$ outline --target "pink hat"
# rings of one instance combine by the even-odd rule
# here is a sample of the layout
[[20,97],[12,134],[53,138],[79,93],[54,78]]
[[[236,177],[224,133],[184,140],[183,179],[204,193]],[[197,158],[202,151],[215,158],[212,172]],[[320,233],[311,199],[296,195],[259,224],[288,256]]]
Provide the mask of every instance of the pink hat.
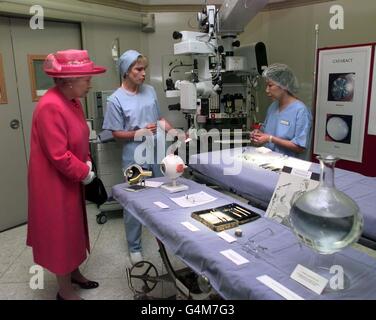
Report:
[[69,49],[71,50],[58,51],[55,53],[48,55],[44,63],[44,72],[48,75],[52,77],[60,78],[73,77],[80,77],[103,73],[106,71],[106,68],[99,66],[94,65],[94,62],[90,60],[87,50],[81,50]]

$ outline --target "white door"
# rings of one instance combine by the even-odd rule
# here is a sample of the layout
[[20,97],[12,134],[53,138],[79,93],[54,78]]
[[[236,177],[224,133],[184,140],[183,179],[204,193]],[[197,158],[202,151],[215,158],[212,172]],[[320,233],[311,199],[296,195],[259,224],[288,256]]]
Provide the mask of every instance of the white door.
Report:
[[4,75],[8,103],[0,104],[0,146],[1,150],[0,167],[0,231],[7,229],[26,222],[27,218],[27,161],[29,153],[29,146],[32,114],[37,102],[32,99],[31,80],[28,59],[29,55],[38,56],[65,49],[81,49],[81,33],[79,24],[45,21],[43,30],[33,30],[29,28],[29,19],[0,17],[0,54],[2,55]]
[[0,104],[0,148],[1,152],[0,163],[0,231],[25,222],[27,209],[27,187],[26,182],[27,166],[25,146],[17,87],[15,68],[10,30],[10,18],[0,17],[0,53],[2,57],[2,64],[3,76],[6,92],[7,102]]

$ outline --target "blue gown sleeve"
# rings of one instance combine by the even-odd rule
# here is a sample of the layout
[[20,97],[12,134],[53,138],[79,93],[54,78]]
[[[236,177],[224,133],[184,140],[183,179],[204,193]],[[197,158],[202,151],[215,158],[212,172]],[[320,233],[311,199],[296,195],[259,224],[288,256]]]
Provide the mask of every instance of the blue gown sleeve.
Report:
[[312,123],[312,116],[310,111],[306,108],[304,108],[298,112],[296,120],[296,122],[295,133],[294,138],[290,141],[297,145],[303,148],[306,148],[309,140]]
[[102,128],[105,130],[118,131],[125,130],[125,119],[123,111],[120,105],[110,100],[107,100],[107,109],[104,120]]
[[160,106],[159,104],[157,95],[155,90],[153,86],[152,89],[152,91],[154,99],[155,99],[155,103],[157,110],[158,119],[161,119],[162,115],[161,114]]

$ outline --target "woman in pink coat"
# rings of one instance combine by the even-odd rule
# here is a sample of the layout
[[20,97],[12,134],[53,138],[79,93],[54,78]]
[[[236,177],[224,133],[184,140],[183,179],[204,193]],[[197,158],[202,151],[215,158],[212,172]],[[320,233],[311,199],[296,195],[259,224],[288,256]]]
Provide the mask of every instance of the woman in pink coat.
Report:
[[84,193],[84,185],[90,183],[94,177],[89,156],[89,131],[79,98],[85,97],[90,88],[91,75],[105,72],[105,68],[97,66],[91,61],[86,50],[64,50],[47,56],[44,66],[45,73],[54,79],[56,86],[50,89],[40,100],[33,114],[31,137],[31,146],[28,173],[28,224],[27,245],[32,246],[34,261],[56,275],[59,288],[56,299],[81,299],[74,290],[72,283],[78,284],[82,288],[89,289],[98,287],[98,283],[87,279],[80,273],[79,267],[86,258],[86,251],[90,251]]

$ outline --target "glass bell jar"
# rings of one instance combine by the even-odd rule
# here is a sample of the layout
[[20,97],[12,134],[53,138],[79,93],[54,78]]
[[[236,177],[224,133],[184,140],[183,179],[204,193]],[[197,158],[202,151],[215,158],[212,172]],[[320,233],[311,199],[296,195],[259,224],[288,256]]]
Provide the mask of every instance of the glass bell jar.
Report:
[[334,182],[334,172],[335,164],[338,158],[330,155],[316,157],[320,162],[321,171],[320,174],[320,183],[316,188],[299,195],[294,199],[293,197],[290,215],[290,222],[293,230],[301,242],[320,254],[327,255],[332,254],[339,251],[358,240],[361,234],[363,225],[363,219],[358,206],[351,198],[342,192],[336,189]]

